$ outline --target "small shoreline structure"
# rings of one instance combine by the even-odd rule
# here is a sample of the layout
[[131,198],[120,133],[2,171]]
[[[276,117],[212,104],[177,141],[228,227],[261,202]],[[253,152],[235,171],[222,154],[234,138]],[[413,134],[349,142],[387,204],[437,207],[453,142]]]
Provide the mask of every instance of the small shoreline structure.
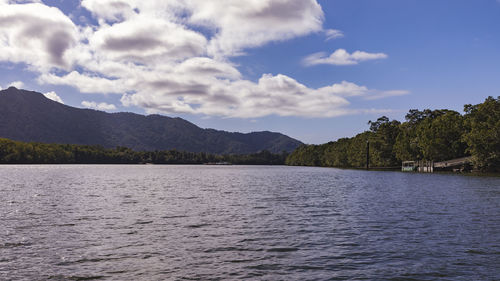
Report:
[[204,163],[204,165],[233,165],[232,163],[228,162],[207,162],[209,163]]
[[401,171],[406,172],[434,173],[432,172],[436,171],[468,172],[471,172],[472,156],[459,158],[438,162],[422,160],[418,161],[402,161]]
[[416,162],[414,161],[404,161],[402,162],[401,171],[406,172],[412,172],[416,171],[417,167]]

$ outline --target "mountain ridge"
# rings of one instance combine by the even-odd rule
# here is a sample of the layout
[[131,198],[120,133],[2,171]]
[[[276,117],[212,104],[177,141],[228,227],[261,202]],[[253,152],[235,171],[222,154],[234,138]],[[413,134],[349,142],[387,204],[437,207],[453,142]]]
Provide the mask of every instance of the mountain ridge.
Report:
[[50,100],[40,93],[32,91],[22,90],[12,87],[0,91],[0,137],[27,142],[37,142],[71,144],[100,145],[109,148],[124,146],[140,151],[168,150],[173,149],[195,152],[244,154],[257,152],[265,150],[272,152],[292,151],[303,143],[280,133],[266,131],[246,133],[230,132],[212,129],[203,129],[188,121],[178,117],[169,117],[156,114],[150,115],[144,115],[128,112],[109,113],[90,109],[76,108]]

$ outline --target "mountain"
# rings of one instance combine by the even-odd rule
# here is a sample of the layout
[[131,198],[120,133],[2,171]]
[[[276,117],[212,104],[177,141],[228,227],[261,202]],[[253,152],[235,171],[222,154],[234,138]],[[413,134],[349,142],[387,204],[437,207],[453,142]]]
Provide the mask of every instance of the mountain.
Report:
[[241,154],[252,153],[265,150],[275,153],[285,151],[290,152],[303,143],[279,133],[269,132],[235,133],[210,129],[203,129],[181,118],[172,118],[159,115],[150,115],[146,116],[132,113],[108,113],[94,110],[74,108],[51,100],[39,93],[11,87],[5,90],[0,91],[0,137],[27,142],[99,145],[109,148],[124,146],[140,151],[166,150],[175,149],[185,151],[224,154],[228,153]]

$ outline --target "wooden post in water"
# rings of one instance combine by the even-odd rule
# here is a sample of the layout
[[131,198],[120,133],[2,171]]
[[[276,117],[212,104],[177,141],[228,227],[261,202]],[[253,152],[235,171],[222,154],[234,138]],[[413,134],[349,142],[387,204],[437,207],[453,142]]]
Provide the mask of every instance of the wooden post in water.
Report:
[[366,169],[369,170],[369,163],[370,159],[369,154],[369,142],[367,139],[366,146]]

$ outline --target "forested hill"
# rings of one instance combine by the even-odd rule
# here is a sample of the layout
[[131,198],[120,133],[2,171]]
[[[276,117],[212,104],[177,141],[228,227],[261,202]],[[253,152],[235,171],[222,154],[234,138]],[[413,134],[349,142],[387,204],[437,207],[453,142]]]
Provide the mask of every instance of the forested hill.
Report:
[[495,98],[489,97],[481,104],[464,106],[464,115],[452,110],[410,110],[404,123],[394,120],[390,120],[384,116],[373,122],[369,121],[370,129],[351,138],[344,138],[321,145],[304,145],[295,150],[287,159],[287,165],[293,165],[337,167],[356,168],[365,167],[367,142],[369,142],[371,167],[392,167],[401,165],[401,161],[410,160],[425,160],[442,161],[472,155],[474,167],[478,170],[492,172],[500,172],[500,97]]
[[127,147],[139,151],[167,150],[176,149],[180,151],[203,152],[221,154],[243,154],[254,153],[265,150],[272,152],[292,151],[303,143],[279,133],[268,132],[234,133],[209,129],[203,129],[181,118],[173,118],[157,115],[144,116],[132,113],[109,113],[87,109],[80,109],[64,105],[46,98],[40,93],[22,90],[12,87],[0,92],[0,138],[6,138],[19,141],[32,142],[91,145],[101,145],[107,148],[113,148],[119,146]]

